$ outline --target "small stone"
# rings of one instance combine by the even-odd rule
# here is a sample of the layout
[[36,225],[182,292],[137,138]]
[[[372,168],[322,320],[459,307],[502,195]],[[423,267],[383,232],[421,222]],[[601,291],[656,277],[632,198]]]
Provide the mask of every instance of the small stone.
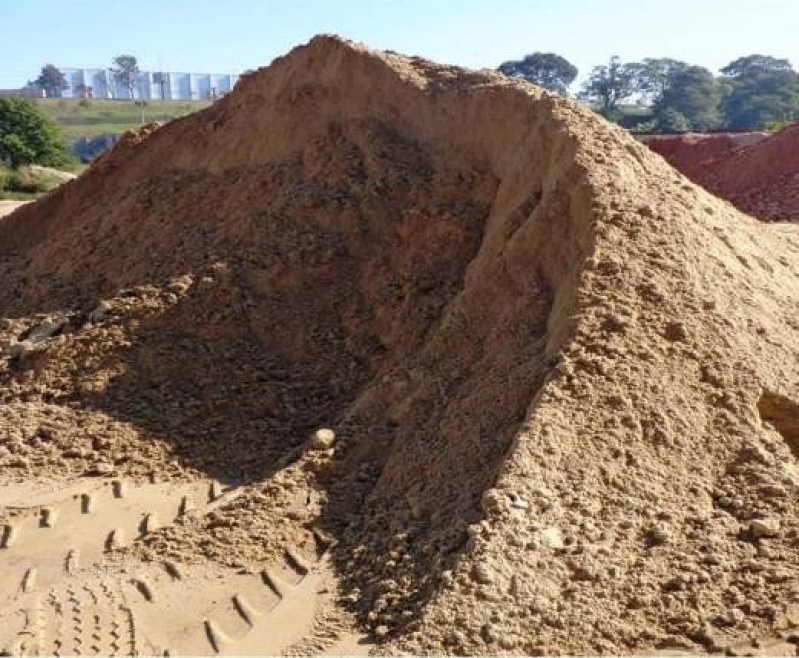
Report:
[[671,538],[671,534],[669,526],[664,522],[659,522],[652,525],[647,533],[647,540],[650,546],[656,546],[664,544]]
[[467,641],[467,635],[460,630],[453,630],[447,634],[446,638],[446,642],[457,647],[462,647]]
[[733,501],[731,497],[724,495],[726,496],[721,496],[718,500],[718,506],[724,508],[728,508],[732,506]]
[[326,428],[323,428],[316,431],[311,438],[311,448],[318,450],[324,450],[332,447],[336,439],[335,433],[331,430]]
[[33,329],[30,332],[27,340],[34,344],[43,342],[57,334],[65,326],[66,322],[65,320],[45,320]]
[[750,522],[749,529],[750,534],[756,539],[764,537],[774,537],[778,535],[780,531],[780,524],[779,520],[771,518],[760,518],[758,519],[754,519]]
[[671,321],[666,326],[664,330],[664,336],[667,340],[675,342],[680,341],[685,341],[688,337],[688,332],[685,323],[681,321]]
[[714,566],[723,564],[724,560],[719,554],[713,553],[709,553],[702,558],[702,562],[705,564]]
[[380,625],[375,628],[374,632],[377,637],[385,637],[389,632],[389,628],[384,625]]
[[719,616],[719,621],[723,624],[729,626],[736,626],[745,620],[745,615],[741,609],[732,607]]
[[547,611],[550,607],[550,603],[548,599],[542,596],[535,596],[530,606],[531,611],[537,614],[541,614]]
[[94,475],[103,476],[107,476],[111,475],[115,472],[115,468],[112,464],[105,462],[99,462],[94,465],[92,470]]
[[495,625],[490,623],[486,623],[483,627],[481,631],[481,635],[486,642],[491,644],[499,642],[500,634]]
[[543,544],[554,549],[560,549],[564,548],[564,542],[562,534],[559,528],[552,526],[554,527],[549,527],[541,531],[540,538]]
[[520,509],[524,510],[529,508],[529,503],[520,496],[513,491],[510,495],[511,501],[511,505],[513,508]]
[[474,566],[472,570],[472,575],[475,581],[481,584],[488,584],[492,583],[494,579],[494,575],[490,568],[488,568],[485,564],[479,563]]
[[9,358],[22,360],[30,354],[35,351],[36,347],[32,342],[25,340],[13,344],[6,348],[6,354]]

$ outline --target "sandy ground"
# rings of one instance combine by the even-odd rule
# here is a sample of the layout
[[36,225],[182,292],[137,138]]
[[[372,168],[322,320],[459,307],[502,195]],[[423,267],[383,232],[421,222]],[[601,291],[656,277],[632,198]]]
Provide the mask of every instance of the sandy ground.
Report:
[[30,202],[24,201],[0,200],[0,217],[2,217],[9,214],[17,208]]
[[[287,549],[284,560],[255,572],[245,568],[227,569],[202,560],[187,564],[169,559],[146,563],[127,557],[123,548],[130,543],[145,541],[149,533],[162,531],[190,516],[207,516],[237,494],[214,481],[200,481],[182,484],[135,483],[124,479],[83,478],[62,487],[50,481],[7,482],[0,492],[0,506],[9,514],[0,539],[0,636],[17,638],[5,649],[14,654],[104,654],[108,655],[221,654],[277,654],[300,642],[311,630],[323,596],[336,588],[324,556],[310,564]],[[358,650],[357,637],[345,635],[337,640],[350,654]]]

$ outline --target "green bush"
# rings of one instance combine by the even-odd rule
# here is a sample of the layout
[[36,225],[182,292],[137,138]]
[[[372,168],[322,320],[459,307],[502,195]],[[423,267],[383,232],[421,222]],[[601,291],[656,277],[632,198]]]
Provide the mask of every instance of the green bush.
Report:
[[685,116],[680,112],[672,108],[666,108],[659,112],[656,118],[656,124],[659,132],[667,134],[676,134],[689,132],[691,129],[691,125]]
[[39,111],[37,107],[24,98],[7,97],[0,99],[0,160],[14,169],[26,164],[36,164],[55,167],[67,165],[73,160],[68,146],[61,136],[59,128]]

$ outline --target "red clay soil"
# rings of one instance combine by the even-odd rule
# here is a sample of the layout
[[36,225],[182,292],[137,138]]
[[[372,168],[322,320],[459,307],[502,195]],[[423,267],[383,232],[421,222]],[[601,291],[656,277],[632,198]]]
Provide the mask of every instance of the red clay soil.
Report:
[[795,124],[753,146],[734,153],[719,162],[707,172],[706,187],[718,195],[729,200],[740,209],[767,221],[777,221],[784,220],[799,221],[799,124]]
[[766,221],[799,221],[799,124],[795,124],[767,138],[763,133],[748,133],[744,135],[682,136],[672,138],[660,137],[646,140],[647,145],[684,174],[713,193],[731,202],[739,209]]
[[742,148],[754,145],[767,137],[769,133],[761,132],[739,133],[704,134],[692,133],[680,135],[641,136],[641,140],[654,151],[663,157],[673,166],[693,180],[702,176],[708,165],[718,160],[727,158]]

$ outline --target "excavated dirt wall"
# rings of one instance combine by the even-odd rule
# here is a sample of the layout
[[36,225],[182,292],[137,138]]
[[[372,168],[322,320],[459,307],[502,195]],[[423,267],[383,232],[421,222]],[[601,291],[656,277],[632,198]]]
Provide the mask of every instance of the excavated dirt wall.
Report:
[[740,210],[766,221],[797,221],[799,215],[799,126],[793,125],[775,134],[757,133],[653,137],[642,140],[654,151],[664,157],[669,163],[694,181],[720,197],[730,201]]

